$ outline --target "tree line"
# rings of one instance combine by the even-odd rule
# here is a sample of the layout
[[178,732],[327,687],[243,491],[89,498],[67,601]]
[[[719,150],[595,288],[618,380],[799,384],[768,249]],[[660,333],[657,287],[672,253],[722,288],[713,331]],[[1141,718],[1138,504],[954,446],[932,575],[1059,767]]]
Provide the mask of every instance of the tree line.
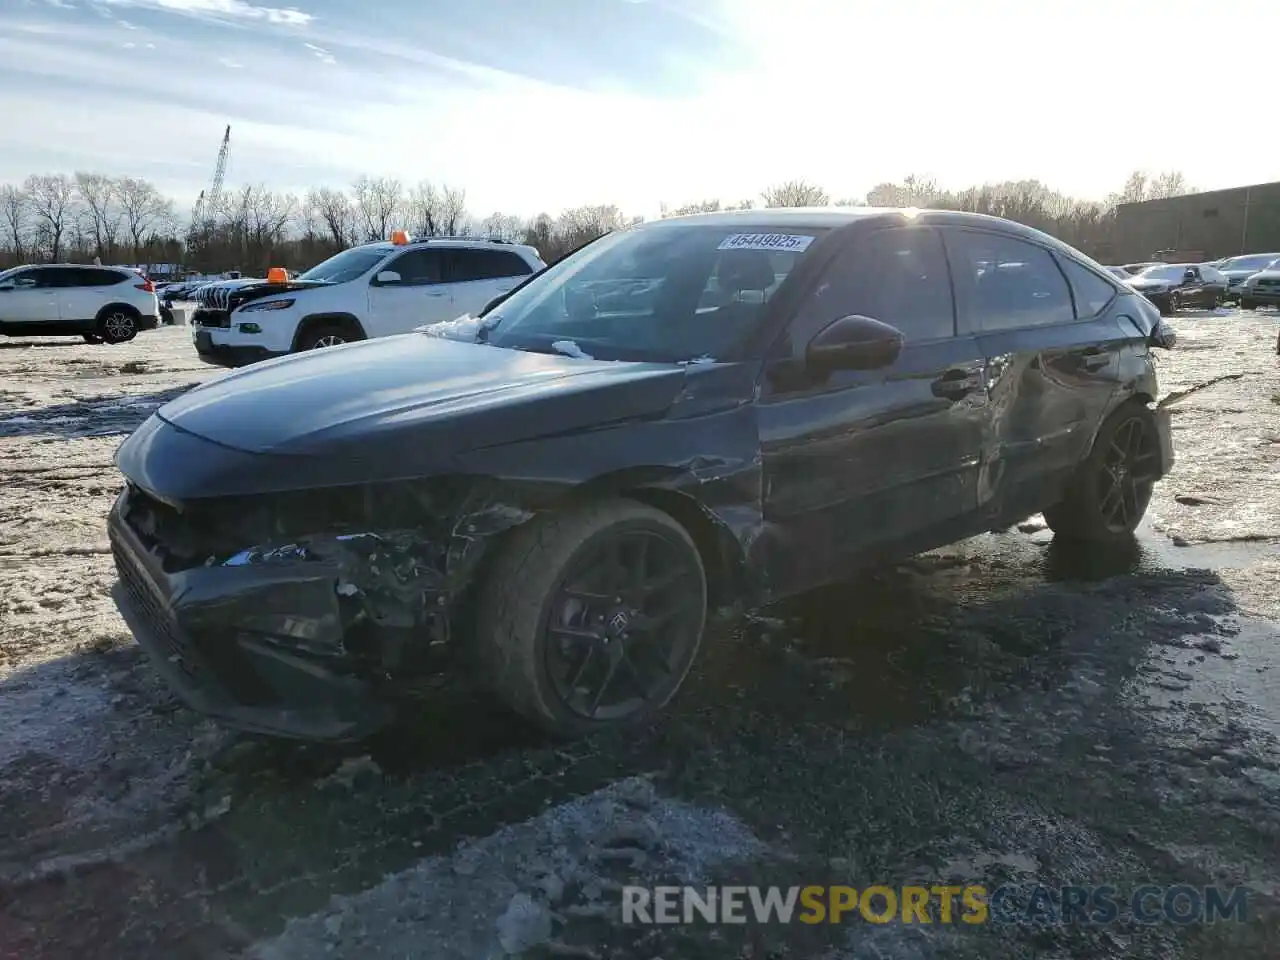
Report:
[[[251,184],[228,189],[196,220],[178,215],[173,201],[145,179],[80,172],[30,175],[21,184],[0,184],[0,267],[39,262],[100,262],[148,265],[179,263],[185,270],[206,273],[240,270],[247,275],[263,275],[271,265],[303,270],[351,244],[386,238],[393,229],[402,228],[417,236],[479,236],[531,244],[549,263],[593,238],[636,221],[614,204],[586,205],[528,219],[497,212],[479,219],[468,210],[465,189],[424,181],[410,186],[396,179],[362,176],[346,187],[318,187],[301,196]],[[1005,217],[1049,233],[1091,254],[1105,250],[1111,238],[1117,204],[1194,192],[1177,171],[1151,176],[1137,170],[1117,192],[1101,200],[1083,200],[1065,195],[1036,180],[994,182],[957,191],[944,189],[932,178],[910,175],[899,183],[879,183],[866,196],[834,200],[838,206],[928,207],[969,211]],[[663,217],[718,210],[833,205],[833,198],[819,185],[794,179],[765,189],[759,196],[732,203],[708,199],[661,209]]]

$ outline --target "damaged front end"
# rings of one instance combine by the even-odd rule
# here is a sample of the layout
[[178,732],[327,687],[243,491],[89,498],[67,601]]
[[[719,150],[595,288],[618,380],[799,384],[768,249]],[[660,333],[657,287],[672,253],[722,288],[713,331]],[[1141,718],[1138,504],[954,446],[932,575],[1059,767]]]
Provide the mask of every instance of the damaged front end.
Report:
[[387,723],[398,695],[444,672],[455,655],[450,630],[492,538],[534,516],[531,508],[517,505],[511,491],[489,483],[444,478],[428,482],[374,485],[170,504],[130,482],[119,496],[109,518],[109,534],[119,577],[115,598],[125,620],[171,686],[189,706],[234,727],[281,736],[326,740],[355,739]]

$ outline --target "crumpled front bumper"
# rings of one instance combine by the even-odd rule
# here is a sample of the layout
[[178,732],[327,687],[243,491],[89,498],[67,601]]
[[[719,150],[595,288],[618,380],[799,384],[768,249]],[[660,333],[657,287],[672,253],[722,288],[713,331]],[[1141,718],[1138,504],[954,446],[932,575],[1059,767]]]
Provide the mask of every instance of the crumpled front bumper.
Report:
[[[258,624],[275,624],[314,636],[340,627],[320,598],[326,590],[331,597],[334,572],[321,564],[244,568],[206,567],[169,574],[124,522],[118,504],[109,517],[108,531],[119,580],[112,593],[121,615],[168,685],[188,707],[237,729],[297,739],[341,741],[358,739],[385,725],[393,713],[373,683],[352,670],[341,659],[321,658],[285,649],[244,626],[242,611],[253,608]],[[297,607],[297,617],[290,617],[289,607]]]

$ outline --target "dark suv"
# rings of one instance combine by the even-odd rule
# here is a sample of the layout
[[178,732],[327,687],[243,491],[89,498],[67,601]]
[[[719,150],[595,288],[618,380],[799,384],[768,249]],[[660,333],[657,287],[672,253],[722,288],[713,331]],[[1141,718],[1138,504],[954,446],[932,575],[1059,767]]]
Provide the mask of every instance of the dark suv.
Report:
[[797,209],[719,213],[642,224],[598,239],[491,303],[479,318],[263,363],[196,388],[156,412],[116,454],[127,483],[109,517],[121,613],[185,702],[234,726],[302,738],[354,738],[386,720],[401,697],[460,667],[475,671],[518,712],[550,732],[573,735],[651,715],[677,692],[700,646],[707,610],[736,601],[762,604],[1042,512],[1058,537],[1105,542],[1129,539],[1173,458],[1167,415],[1154,409],[1157,386],[1149,348],[1174,344],[1155,307],[1090,259],[1041,233],[1000,219],[958,213]]

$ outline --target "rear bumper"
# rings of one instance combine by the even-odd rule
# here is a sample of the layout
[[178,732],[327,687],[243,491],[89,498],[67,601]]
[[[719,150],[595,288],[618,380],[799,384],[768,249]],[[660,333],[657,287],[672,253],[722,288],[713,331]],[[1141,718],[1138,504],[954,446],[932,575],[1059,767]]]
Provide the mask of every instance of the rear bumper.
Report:
[[[108,531],[119,579],[111,593],[123,619],[166,683],[187,706],[232,728],[287,738],[340,742],[358,739],[385,725],[393,713],[368,680],[344,671],[344,661],[292,652],[268,641],[268,634],[252,632],[237,622],[236,612],[255,600],[254,608],[272,621],[287,620],[290,603],[300,607],[296,622],[325,618],[313,597],[323,594],[326,570],[322,567],[302,578],[296,570],[201,568],[168,575],[123,521],[119,501],[109,517]],[[326,585],[332,598],[332,581]]]

